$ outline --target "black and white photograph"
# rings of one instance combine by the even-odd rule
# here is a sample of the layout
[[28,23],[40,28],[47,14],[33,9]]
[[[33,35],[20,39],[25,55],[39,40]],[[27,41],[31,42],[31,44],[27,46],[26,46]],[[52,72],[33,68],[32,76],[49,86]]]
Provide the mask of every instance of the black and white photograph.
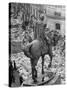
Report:
[[58,5],[42,4],[24,3],[14,2],[10,2],[8,6],[9,10],[9,61],[8,65],[9,69],[9,87],[24,87],[39,86],[56,85],[64,85],[66,80],[65,73],[65,43],[66,45],[65,40],[66,36],[65,35],[65,21],[66,17],[65,16],[65,12],[66,8],[65,5]]

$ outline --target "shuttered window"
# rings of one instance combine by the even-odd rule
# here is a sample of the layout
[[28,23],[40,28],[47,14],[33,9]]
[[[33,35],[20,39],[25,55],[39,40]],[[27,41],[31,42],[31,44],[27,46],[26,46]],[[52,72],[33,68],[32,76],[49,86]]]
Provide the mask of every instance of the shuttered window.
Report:
[[58,23],[56,23],[56,29],[60,30],[60,24]]

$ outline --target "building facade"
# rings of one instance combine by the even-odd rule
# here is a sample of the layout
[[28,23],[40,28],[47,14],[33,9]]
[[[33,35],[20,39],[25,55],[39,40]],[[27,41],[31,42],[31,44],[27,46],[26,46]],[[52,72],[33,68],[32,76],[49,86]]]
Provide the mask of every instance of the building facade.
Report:
[[47,9],[47,22],[48,28],[50,28],[51,30],[55,30],[59,31],[63,36],[65,33],[65,6],[47,6],[46,11]]
[[[32,4],[34,5],[30,5],[31,13],[31,15],[33,15],[37,18],[39,18],[40,13],[42,13],[43,12],[44,13],[46,9],[46,17],[47,21],[46,19],[47,23],[47,27],[51,30],[55,30],[59,31],[63,36],[65,32],[65,6],[57,5],[36,5]],[[41,11],[42,12],[40,12],[40,11]]]

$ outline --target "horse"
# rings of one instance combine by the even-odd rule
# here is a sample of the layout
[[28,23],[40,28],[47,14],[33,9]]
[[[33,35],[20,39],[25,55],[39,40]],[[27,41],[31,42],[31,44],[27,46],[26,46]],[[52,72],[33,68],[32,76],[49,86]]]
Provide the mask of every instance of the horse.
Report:
[[[11,53],[25,52],[24,53],[25,55],[30,58],[32,73],[32,78],[35,83],[37,82],[37,73],[36,66],[40,57],[42,57],[42,74],[44,74],[44,57],[47,53],[50,57],[50,64],[48,65],[49,69],[51,67],[53,54],[52,51],[52,46],[56,46],[57,43],[59,39],[60,35],[59,36],[56,32],[55,34],[53,30],[53,32],[49,32],[48,36],[47,38],[44,32],[41,32],[40,36],[38,37],[40,38],[37,38],[31,42],[24,46],[23,46],[22,42],[12,42],[12,43],[11,47],[12,45]],[[42,81],[44,81],[44,77],[43,76]],[[52,37],[51,35],[52,33]]]

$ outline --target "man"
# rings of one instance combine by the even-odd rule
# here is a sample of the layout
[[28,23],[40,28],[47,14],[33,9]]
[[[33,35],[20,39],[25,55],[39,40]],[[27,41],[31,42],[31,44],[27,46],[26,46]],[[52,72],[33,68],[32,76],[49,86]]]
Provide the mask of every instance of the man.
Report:
[[30,26],[33,30],[34,32],[34,28],[37,20],[35,16],[33,15],[31,15]]
[[38,38],[40,38],[41,34],[44,33],[45,27],[46,29],[47,23],[46,25],[47,21],[46,22],[47,18],[46,20],[46,14],[45,13],[41,13],[39,17],[39,19],[36,23],[35,30],[34,31],[34,35],[35,39]]

